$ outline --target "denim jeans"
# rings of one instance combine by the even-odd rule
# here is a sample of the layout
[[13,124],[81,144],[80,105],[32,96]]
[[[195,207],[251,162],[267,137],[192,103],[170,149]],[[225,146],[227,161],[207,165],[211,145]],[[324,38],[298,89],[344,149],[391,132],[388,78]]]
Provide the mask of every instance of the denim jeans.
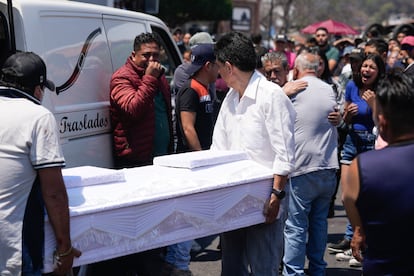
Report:
[[41,192],[39,178],[37,177],[35,182],[33,185],[27,201],[23,220],[22,237],[22,276],[40,276],[43,265],[44,245],[44,222],[45,212],[43,198]]
[[351,130],[347,135],[344,142],[343,149],[341,152],[341,164],[349,165],[356,156],[361,153],[374,149],[374,147],[376,136],[366,131],[358,132]]
[[[222,276],[249,276],[279,276],[279,267],[283,253],[283,231],[287,215],[286,208],[281,209],[280,218],[271,224],[260,224],[247,227],[227,232],[221,234],[222,260]],[[282,201],[283,206],[288,204],[288,195]],[[285,191],[289,195],[289,185],[286,185]],[[249,267],[251,272],[249,275]]]
[[351,222],[348,222],[346,228],[344,236],[344,240],[345,239],[349,241],[351,241],[353,236],[353,229],[351,224],[349,223]]
[[291,189],[289,201],[288,217],[286,223],[285,232],[285,241],[284,270],[283,275],[304,275],[305,256],[307,256],[309,261],[309,275],[325,275],[326,262],[323,259],[327,241],[327,217],[331,198],[335,190],[336,182],[336,169],[328,169],[312,172],[291,178]]
[[165,257],[165,261],[170,264],[174,266],[176,268],[182,270],[189,270],[189,265],[191,258],[190,252],[192,246],[193,240],[189,240],[191,241],[186,241],[168,246],[167,248],[167,252]]
[[22,276],[42,276],[41,267],[35,268],[33,266],[32,259],[29,253],[29,251],[26,245],[24,244],[23,243],[22,254]]

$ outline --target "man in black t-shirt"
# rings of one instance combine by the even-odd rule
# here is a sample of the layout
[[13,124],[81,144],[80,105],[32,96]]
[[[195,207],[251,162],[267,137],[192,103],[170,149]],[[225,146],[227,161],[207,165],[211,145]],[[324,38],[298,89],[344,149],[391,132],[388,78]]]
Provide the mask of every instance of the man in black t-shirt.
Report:
[[186,84],[179,91],[176,98],[176,110],[178,126],[177,131],[178,140],[177,151],[180,152],[186,151],[205,150],[210,148],[213,128],[213,103],[209,91],[209,84],[214,83],[218,75],[218,68],[215,63],[214,46],[211,44],[197,44],[192,49],[191,64],[187,69],[190,78]]

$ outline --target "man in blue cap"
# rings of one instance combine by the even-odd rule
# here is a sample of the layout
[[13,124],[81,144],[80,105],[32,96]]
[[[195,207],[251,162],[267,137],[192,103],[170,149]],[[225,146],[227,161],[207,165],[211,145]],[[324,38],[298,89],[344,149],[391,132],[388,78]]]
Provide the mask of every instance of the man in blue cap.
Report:
[[177,130],[178,142],[177,151],[180,152],[186,151],[205,150],[209,148],[211,144],[211,140],[213,125],[212,114],[213,116],[213,104],[211,96],[209,92],[209,85],[217,80],[218,73],[218,69],[215,63],[214,49],[212,44],[199,44],[193,47],[191,57],[191,65],[186,69],[190,77],[189,81],[181,88],[176,97],[176,110],[178,126]]
[[[190,78],[179,91],[176,97],[176,104],[175,108],[177,119],[177,152],[182,152],[204,150],[209,149],[212,141],[213,123],[213,104],[209,89],[209,85],[216,81],[218,74],[218,66],[216,65],[213,44],[198,44],[192,47],[191,64],[185,69]],[[188,266],[191,258],[190,253],[193,241],[185,241],[168,247],[165,259],[166,264],[162,274],[175,276],[180,275],[192,275]]]

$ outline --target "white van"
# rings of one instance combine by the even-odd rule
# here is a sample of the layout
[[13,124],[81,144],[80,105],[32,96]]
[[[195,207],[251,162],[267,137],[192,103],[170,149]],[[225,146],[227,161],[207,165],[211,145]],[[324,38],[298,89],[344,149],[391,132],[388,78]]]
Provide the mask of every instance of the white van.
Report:
[[[47,64],[48,76],[56,85],[56,93],[45,93],[43,104],[55,114],[67,167],[90,165],[109,168],[113,166],[111,129],[109,113],[109,84],[112,73],[124,64],[132,49],[135,36],[144,32],[157,33],[162,43],[161,62],[166,69],[166,76],[171,78],[175,69],[183,61],[166,25],[154,16],[102,6],[68,1],[18,0],[0,0],[0,64],[2,64],[15,43],[16,51],[32,51],[41,56]],[[13,2],[13,24],[9,23],[10,16],[8,2]]]

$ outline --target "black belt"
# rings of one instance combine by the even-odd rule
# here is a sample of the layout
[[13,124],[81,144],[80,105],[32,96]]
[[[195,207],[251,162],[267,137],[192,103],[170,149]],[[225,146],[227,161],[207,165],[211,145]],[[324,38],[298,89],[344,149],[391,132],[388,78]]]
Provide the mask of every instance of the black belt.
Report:
[[372,134],[372,132],[365,130],[351,130],[354,132],[358,134]]
[[352,132],[360,134],[372,134],[372,131],[364,130],[356,130],[355,131],[354,126],[353,124],[349,124],[348,127],[350,132]]

